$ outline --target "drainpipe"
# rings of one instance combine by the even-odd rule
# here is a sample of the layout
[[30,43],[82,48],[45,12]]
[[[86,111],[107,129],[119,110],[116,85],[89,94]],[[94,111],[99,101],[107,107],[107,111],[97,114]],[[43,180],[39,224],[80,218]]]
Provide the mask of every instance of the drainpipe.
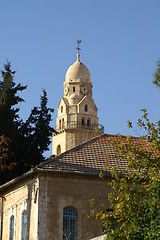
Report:
[[0,235],[0,240],[2,240],[3,224],[3,205],[4,197],[0,197],[1,199],[1,218],[0,227],[1,227],[0,230],[1,228]]

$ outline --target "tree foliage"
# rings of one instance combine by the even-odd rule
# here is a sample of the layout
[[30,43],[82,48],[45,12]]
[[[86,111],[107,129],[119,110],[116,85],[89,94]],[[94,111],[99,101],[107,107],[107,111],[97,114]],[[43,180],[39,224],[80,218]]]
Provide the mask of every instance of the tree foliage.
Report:
[[5,173],[7,169],[11,170],[14,166],[15,165],[14,160],[14,155],[12,151],[10,151],[10,148],[11,142],[9,138],[4,136],[3,134],[1,137],[0,135],[0,172],[3,173],[1,172]]
[[157,69],[154,75],[154,78],[153,83],[160,88],[160,60],[157,65]]
[[[119,145],[115,147],[114,138],[112,144],[113,148],[116,149],[117,158],[124,158],[128,160],[128,165],[125,172],[118,172],[113,168],[111,173],[112,175],[112,179],[109,183],[111,191],[108,195],[108,199],[110,204],[110,210],[108,210],[102,206],[96,213],[93,199],[90,203],[91,205],[91,215],[101,222],[105,230],[106,235],[106,239],[115,240],[113,239],[126,240],[139,239],[137,240],[160,239],[160,120],[153,124],[149,119],[146,109],[142,109],[142,117],[138,120],[137,125],[139,129],[143,130],[145,134],[138,138],[140,143],[135,144],[132,137],[128,136],[125,142],[122,136],[119,136]],[[160,65],[159,63],[155,77],[154,84],[160,87]],[[128,127],[133,129],[132,122],[128,121]]]
[[[117,157],[122,158],[122,157],[128,160],[128,165],[125,172],[118,172],[114,169],[112,169],[112,180],[108,183],[112,190],[108,197],[110,204],[110,211],[109,211],[103,207],[97,213],[92,210],[92,214],[101,222],[106,231],[107,235],[106,239],[140,239],[160,239],[160,140],[160,121],[155,124],[150,122],[146,111],[144,108],[142,118],[138,120],[138,126],[145,129],[146,135],[139,139],[139,144],[136,146],[132,138],[128,136],[124,144],[123,139],[120,135],[120,144],[116,148]],[[115,147],[114,140],[113,138],[113,147]],[[91,206],[94,208],[93,201]]]
[[44,153],[48,148],[51,142],[50,138],[53,130],[50,126],[51,118],[51,114],[53,110],[47,107],[48,100],[46,91],[44,89],[42,94],[41,99],[40,107],[35,107],[31,110],[31,114],[25,122],[20,118],[19,114],[19,110],[20,103],[25,102],[20,96],[21,92],[26,89],[26,86],[22,86],[21,84],[15,84],[14,79],[15,71],[12,71],[10,62],[8,62],[4,65],[4,69],[2,72],[2,81],[0,81],[0,157],[0,163],[2,163],[0,170],[0,184],[1,184],[27,171],[41,162],[45,160]]

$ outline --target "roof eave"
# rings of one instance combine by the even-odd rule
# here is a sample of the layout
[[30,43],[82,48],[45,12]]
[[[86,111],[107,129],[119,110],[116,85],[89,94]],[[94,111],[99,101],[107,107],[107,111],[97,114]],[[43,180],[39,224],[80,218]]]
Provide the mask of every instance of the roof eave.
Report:
[[38,173],[38,171],[34,169],[31,169],[31,170],[15,178],[4,184],[0,186],[0,193],[9,187],[19,182],[20,181],[21,181],[29,177],[30,176],[31,176],[36,173]]

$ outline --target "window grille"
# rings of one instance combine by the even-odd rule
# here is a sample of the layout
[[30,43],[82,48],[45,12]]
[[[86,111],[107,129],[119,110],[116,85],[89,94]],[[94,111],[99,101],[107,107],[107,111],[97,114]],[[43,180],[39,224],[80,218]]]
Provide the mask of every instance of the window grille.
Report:
[[77,240],[77,213],[76,209],[75,209],[71,207],[66,207],[65,209],[64,207],[63,214],[63,240]]
[[27,211],[23,211],[22,216],[22,240],[27,240]]
[[14,240],[14,216],[11,216],[10,221],[10,240]]

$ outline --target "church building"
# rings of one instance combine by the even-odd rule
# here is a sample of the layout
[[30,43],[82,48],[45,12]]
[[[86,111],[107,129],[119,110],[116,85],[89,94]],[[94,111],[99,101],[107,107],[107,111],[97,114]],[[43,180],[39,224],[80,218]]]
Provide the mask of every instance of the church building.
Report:
[[[109,190],[107,183],[111,178],[110,168],[114,166],[117,169],[123,170],[126,166],[126,161],[121,162],[117,159],[111,144],[111,138],[118,139],[118,136],[104,134],[104,127],[98,123],[97,110],[92,94],[92,84],[89,71],[85,65],[81,62],[78,50],[77,59],[69,68],[66,74],[64,84],[64,95],[61,99],[58,106],[58,115],[56,125],[56,133],[53,133],[52,140],[52,157],[48,160],[37,166],[26,173],[8,182],[0,187],[0,240],[88,240],[102,234],[103,230],[103,226],[92,218],[88,218],[90,207],[89,201],[94,198],[98,207],[103,203],[106,208],[109,208],[107,197]],[[99,174],[102,170],[105,176],[105,180],[99,179]],[[106,163],[111,167],[106,170]],[[109,151],[109,155],[105,154]]]

